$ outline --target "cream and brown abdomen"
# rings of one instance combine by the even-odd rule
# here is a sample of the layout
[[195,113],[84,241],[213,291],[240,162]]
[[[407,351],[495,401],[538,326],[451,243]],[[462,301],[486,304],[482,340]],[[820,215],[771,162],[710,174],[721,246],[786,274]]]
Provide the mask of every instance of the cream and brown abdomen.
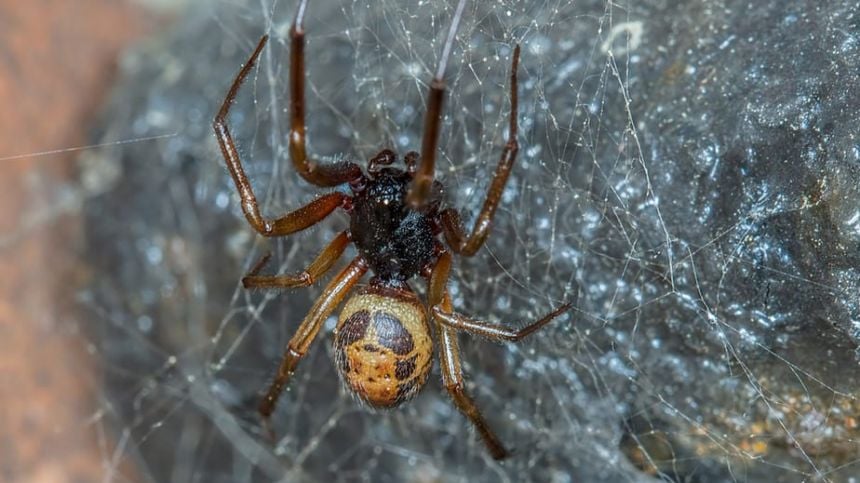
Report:
[[342,380],[361,400],[376,408],[390,408],[408,400],[416,394],[426,382],[432,365],[433,346],[425,309],[415,294],[410,291],[368,286],[349,299],[341,312],[335,334],[334,344],[336,361]]

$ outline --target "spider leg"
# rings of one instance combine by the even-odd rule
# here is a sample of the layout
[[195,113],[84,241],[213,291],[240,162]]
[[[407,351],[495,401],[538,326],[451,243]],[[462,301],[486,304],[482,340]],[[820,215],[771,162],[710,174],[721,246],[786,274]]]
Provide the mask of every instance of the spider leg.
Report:
[[431,273],[430,288],[430,295],[431,299],[430,312],[437,323],[449,329],[460,330],[498,342],[517,342],[538,330],[571,308],[574,304],[569,302],[564,303],[540,319],[535,321],[516,330],[505,326],[472,319],[454,312],[450,306],[446,307],[433,301],[443,300],[447,294],[446,285],[451,263],[451,254],[446,252],[440,256],[434,269]]
[[440,364],[445,385],[452,397],[457,408],[471,420],[494,459],[503,459],[509,455],[495,434],[489,428],[472,399],[466,394],[461,365],[457,334],[461,330],[497,341],[518,341],[536,331],[572,307],[572,303],[565,303],[539,320],[515,331],[503,326],[470,319],[454,312],[446,285],[448,280],[452,258],[450,252],[443,252],[430,272],[429,291],[428,289],[430,311],[440,337]]
[[[460,352],[456,330],[437,323],[440,345],[440,363],[444,384],[458,410],[471,420],[488,450],[494,459],[500,460],[507,458],[510,454],[495,434],[489,427],[474,401],[466,392],[460,357]],[[446,293],[446,298],[443,302],[443,307],[451,302]]]
[[[457,5],[439,63],[435,74],[431,82],[428,94],[427,109],[425,116],[420,155],[420,166],[416,169],[407,197],[407,202],[411,208],[417,209],[424,205],[428,199],[433,185],[435,169],[435,159],[440,129],[442,111],[445,89],[444,75],[448,60],[453,44],[454,38],[465,4],[465,0],[460,0]],[[410,167],[409,173],[414,172]]]
[[434,318],[443,325],[453,329],[460,330],[498,342],[517,342],[536,331],[571,308],[572,303],[565,303],[560,306],[540,319],[529,324],[517,330],[505,326],[472,319],[438,306],[432,308]]
[[307,268],[297,275],[259,275],[259,273],[268,262],[271,254],[264,255],[247,275],[241,279],[245,288],[258,288],[277,289],[309,286],[330,269],[342,254],[350,241],[348,232],[344,231],[339,234],[313,261]]
[[446,286],[451,263],[451,253],[445,252],[440,257],[430,275],[429,301],[440,343],[440,365],[446,389],[450,394],[457,409],[470,419],[491,455],[498,460],[506,458],[509,454],[497,436],[489,427],[472,398],[466,393],[456,328],[440,323],[435,314],[437,307],[444,312],[452,313],[452,305]]
[[412,208],[417,208],[423,205],[430,193],[434,178],[436,152],[438,141],[445,88],[444,79],[436,77],[432,80],[428,97],[421,148],[420,163],[414,175],[407,198],[407,201]]
[[508,140],[503,149],[484,204],[476,220],[471,234],[467,234],[461,226],[459,213],[455,209],[451,208],[444,210],[441,215],[443,231],[448,244],[455,253],[470,256],[474,255],[483,244],[489,234],[493,217],[502,195],[518,151],[517,130],[518,99],[517,94],[517,71],[520,49],[518,44],[514,49],[510,77],[511,115],[510,113]]
[[230,109],[241,86],[257,59],[268,38],[263,36],[252,54],[235,79],[213,123],[213,127],[225,162],[242,201],[242,208],[247,220],[256,231],[265,236],[283,236],[306,228],[320,221],[345,201],[349,197],[340,193],[327,194],[299,209],[275,220],[266,220],[261,214],[255,194],[243,167],[237,148],[228,127],[227,118]]
[[366,261],[361,257],[357,257],[332,280],[331,280],[310,310],[287,346],[275,377],[259,406],[259,411],[264,419],[268,419],[274,409],[278,399],[298,364],[319,332],[325,320],[366,272],[368,268]]
[[334,186],[363,177],[360,167],[354,163],[345,161],[327,164],[322,164],[308,158],[306,151],[306,132],[304,103],[305,99],[305,69],[304,60],[305,34],[303,24],[303,20],[307,5],[307,0],[302,0],[297,9],[290,31],[291,42],[290,73],[290,95],[291,129],[289,135],[289,152],[294,167],[305,180],[318,186],[327,187]]

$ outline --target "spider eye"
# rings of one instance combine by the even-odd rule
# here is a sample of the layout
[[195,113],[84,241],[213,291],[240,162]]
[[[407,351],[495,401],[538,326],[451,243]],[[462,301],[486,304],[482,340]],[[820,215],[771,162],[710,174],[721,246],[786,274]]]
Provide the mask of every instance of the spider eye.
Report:
[[378,172],[381,166],[386,166],[390,165],[396,161],[396,153],[389,149],[384,149],[371,159],[368,164],[368,170],[370,173],[374,173]]
[[418,161],[420,157],[419,153],[414,151],[410,151],[405,155],[404,160],[407,168],[407,172],[411,175],[417,172],[418,165]]
[[367,178],[363,175],[359,177],[349,181],[349,185],[351,190],[355,193],[361,192],[365,190],[367,186]]

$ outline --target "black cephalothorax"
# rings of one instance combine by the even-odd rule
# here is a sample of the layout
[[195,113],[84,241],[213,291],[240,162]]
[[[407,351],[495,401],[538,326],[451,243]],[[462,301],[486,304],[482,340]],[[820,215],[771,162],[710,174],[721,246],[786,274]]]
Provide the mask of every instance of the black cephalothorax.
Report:
[[350,233],[359,253],[367,262],[374,275],[374,282],[386,285],[399,285],[418,274],[434,260],[435,255],[443,249],[437,237],[440,231],[438,189],[434,195],[435,200],[422,210],[413,209],[406,202],[406,196],[412,177],[407,171],[395,168],[384,168],[367,176],[354,191],[350,213]]

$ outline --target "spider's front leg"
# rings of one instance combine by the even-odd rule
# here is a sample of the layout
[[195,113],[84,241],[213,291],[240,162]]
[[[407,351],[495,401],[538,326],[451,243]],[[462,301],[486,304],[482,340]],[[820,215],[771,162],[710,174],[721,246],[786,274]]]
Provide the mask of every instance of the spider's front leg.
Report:
[[544,317],[517,330],[513,330],[505,326],[474,320],[454,312],[448,291],[446,287],[451,264],[451,253],[443,252],[437,261],[430,274],[429,300],[430,312],[435,322],[440,341],[440,364],[446,388],[451,395],[457,408],[472,421],[494,459],[502,459],[510,455],[496,435],[492,432],[472,399],[466,394],[460,358],[457,333],[461,330],[499,342],[504,341],[516,342],[536,331],[572,307],[572,303],[565,303]]
[[486,198],[471,233],[467,234],[462,228],[459,213],[454,209],[448,208],[441,213],[444,235],[446,240],[451,249],[456,253],[468,256],[474,255],[484,243],[489,234],[494,214],[500,201],[518,152],[517,131],[518,100],[517,93],[517,70],[521,46],[517,45],[514,50],[510,76],[510,86],[511,110],[509,124],[508,140],[502,152]]
[[[222,154],[240,197],[243,211],[249,223],[259,233],[265,236],[282,236],[302,230],[319,222],[344,203],[348,197],[341,193],[332,193],[324,195],[305,206],[274,220],[267,220],[262,215],[252,187],[243,167],[242,162],[227,123],[228,114],[241,86],[254,65],[267,41],[268,37],[264,35],[259,42],[256,48],[233,82],[223,103],[213,122],[213,126]],[[336,185],[353,178],[345,178]],[[361,169],[354,165],[359,175]]]
[[305,73],[304,57],[305,37],[303,22],[305,12],[307,8],[307,0],[302,0],[297,9],[290,31],[291,42],[290,63],[290,97],[291,129],[289,135],[289,146],[290,156],[294,166],[301,176],[307,181],[320,187],[330,187],[361,178],[362,174],[360,167],[352,162],[340,162],[325,164],[317,162],[308,158],[306,150],[306,130],[304,110],[305,93],[304,91]]

